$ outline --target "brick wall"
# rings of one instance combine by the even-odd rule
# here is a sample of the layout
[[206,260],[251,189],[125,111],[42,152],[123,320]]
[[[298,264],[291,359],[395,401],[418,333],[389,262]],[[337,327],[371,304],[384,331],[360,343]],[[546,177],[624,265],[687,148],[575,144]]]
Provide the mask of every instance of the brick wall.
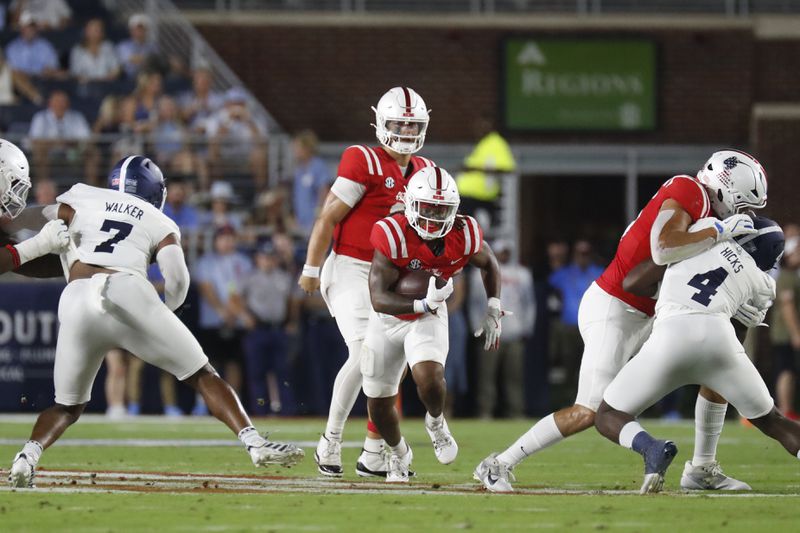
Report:
[[[482,115],[497,116],[500,40],[512,31],[484,28],[400,28],[261,26],[200,25],[198,29],[288,131],[312,126],[324,140],[371,139],[371,107],[388,87],[407,83],[420,92],[433,112],[429,138],[439,142],[472,141],[471,119]],[[779,90],[754,74],[757,60],[764,62],[768,71],[780,71],[781,61],[773,57],[770,46],[781,45],[791,54],[799,48],[793,43],[774,42],[769,46],[758,46],[750,29],[662,30],[643,32],[583,31],[579,34],[560,32],[556,35],[637,36],[651,37],[659,44],[659,127],[653,133],[556,133],[510,134],[513,141],[548,142],[715,143],[740,146],[748,140],[749,117],[755,91],[776,97]],[[800,68],[784,76],[799,78]],[[536,35],[555,35],[550,31],[538,31]]]
[[768,175],[768,205],[765,214],[784,224],[790,222],[800,223],[800,210],[798,210],[798,188],[800,161],[797,155],[800,144],[800,116],[795,115],[795,118],[767,118],[755,121],[753,150],[764,167]]

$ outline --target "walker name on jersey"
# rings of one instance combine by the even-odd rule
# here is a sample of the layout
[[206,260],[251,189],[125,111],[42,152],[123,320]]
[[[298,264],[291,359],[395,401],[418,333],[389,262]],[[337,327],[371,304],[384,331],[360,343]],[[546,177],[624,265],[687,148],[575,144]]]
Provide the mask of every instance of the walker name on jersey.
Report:
[[144,213],[142,209],[132,204],[125,204],[121,202],[105,202],[105,211],[128,215],[140,221]]
[[732,266],[734,273],[739,273],[744,267],[744,266],[736,253],[729,247],[725,247],[720,253]]

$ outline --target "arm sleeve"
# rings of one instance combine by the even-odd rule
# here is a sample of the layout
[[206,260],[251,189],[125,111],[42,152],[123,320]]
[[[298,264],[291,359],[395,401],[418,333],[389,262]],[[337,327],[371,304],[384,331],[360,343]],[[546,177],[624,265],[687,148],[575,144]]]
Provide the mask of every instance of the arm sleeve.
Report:
[[332,186],[331,187],[331,192],[351,208],[357,204],[366,193],[366,187],[361,184],[344,177],[337,177]]
[[183,252],[180,246],[172,244],[164,247],[159,251],[156,257],[157,262],[165,281],[165,303],[170,310],[174,311],[184,302],[188,292],[190,278],[188,269],[185,261]]

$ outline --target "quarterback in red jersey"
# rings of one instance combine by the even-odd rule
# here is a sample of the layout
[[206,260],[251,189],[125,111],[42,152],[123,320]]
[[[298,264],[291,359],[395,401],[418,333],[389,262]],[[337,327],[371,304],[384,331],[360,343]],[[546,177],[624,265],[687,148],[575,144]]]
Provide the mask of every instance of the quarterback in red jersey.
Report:
[[[376,136],[381,147],[350,146],[343,153],[335,181],[311,232],[306,261],[298,284],[308,293],[320,289],[346,343],[349,355],[335,380],[326,429],[320,439],[315,456],[319,471],[323,476],[342,477],[341,444],[344,425],[361,388],[360,355],[370,310],[368,275],[373,252],[368,233],[375,222],[389,215],[394,206],[402,206],[404,189],[409,177],[419,169],[435,166],[430,160],[414,155],[423,145],[429,120],[428,109],[419,94],[407,87],[395,87],[388,91],[374,108]],[[382,438],[371,425],[356,467],[357,473],[362,476],[385,476],[386,464]],[[320,267],[333,238],[333,251]]]
[[[375,249],[369,276],[372,310],[364,343],[361,367],[364,391],[368,398],[369,412],[391,452],[386,482],[407,482],[413,453],[401,435],[394,399],[407,363],[410,368],[426,411],[425,424],[439,462],[449,464],[456,459],[458,447],[443,416],[446,393],[444,367],[448,351],[448,321],[446,299],[453,291],[453,277],[469,263],[482,270],[488,305],[483,325],[475,335],[485,334],[485,349],[497,349],[501,332],[500,275],[496,258],[483,239],[482,230],[474,218],[456,215],[460,201],[455,181],[446,171],[437,167],[423,169],[414,174],[406,187],[405,212],[378,221],[372,229],[370,240]],[[417,299],[399,294],[391,290],[404,273],[422,271],[432,273],[425,298]],[[441,289],[436,287],[435,277],[448,281]]]
[[[579,328],[585,345],[580,368],[577,398],[574,405],[555,412],[542,419],[503,453],[491,455],[479,464],[473,476],[492,492],[511,492],[508,471],[528,456],[592,426],[605,389],[628,360],[637,353],[650,333],[656,300],[630,293],[623,288],[623,281],[631,270],[644,261],[650,260],[659,265],[674,263],[701,253],[720,241],[755,232],[751,218],[740,211],[766,206],[767,177],[760,164],[751,156],[742,152],[728,150],[714,153],[695,178],[688,176],[676,176],[665,182],[623,234],[613,261],[583,296],[579,310]],[[709,389],[702,388],[696,404],[696,430],[695,453],[692,461],[687,462],[681,484],[684,489],[747,490],[749,485],[724,475],[715,459],[717,444],[727,408],[726,400]]]

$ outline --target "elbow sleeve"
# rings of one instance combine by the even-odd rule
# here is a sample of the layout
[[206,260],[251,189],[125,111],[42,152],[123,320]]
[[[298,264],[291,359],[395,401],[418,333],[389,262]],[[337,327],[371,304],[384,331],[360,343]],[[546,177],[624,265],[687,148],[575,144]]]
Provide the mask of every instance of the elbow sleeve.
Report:
[[188,292],[190,278],[188,269],[184,257],[183,251],[179,245],[171,244],[161,249],[156,256],[156,260],[165,280],[165,303],[170,310],[175,311],[184,301]]

